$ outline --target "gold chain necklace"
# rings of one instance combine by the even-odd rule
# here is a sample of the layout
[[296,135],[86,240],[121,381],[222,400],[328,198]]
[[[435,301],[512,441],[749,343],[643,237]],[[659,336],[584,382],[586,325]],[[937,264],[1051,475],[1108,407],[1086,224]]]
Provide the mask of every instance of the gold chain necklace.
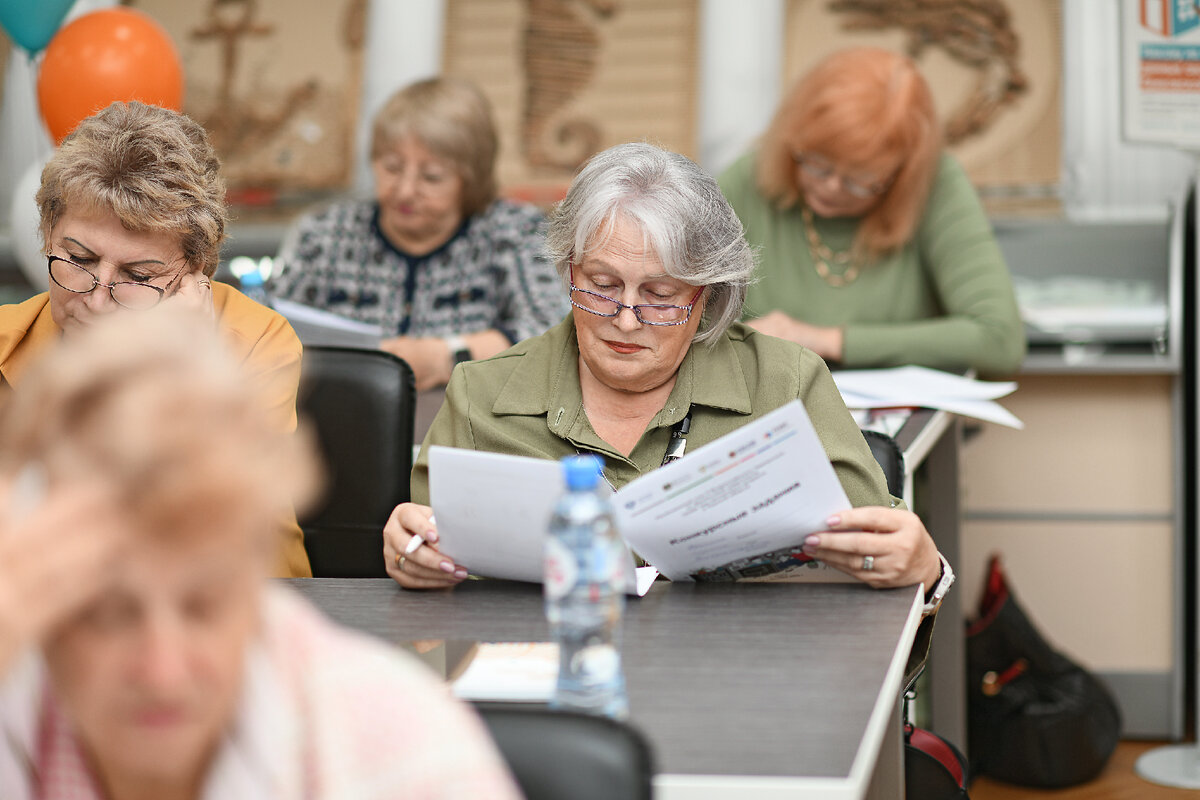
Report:
[[[854,282],[859,275],[860,265],[854,260],[851,252],[835,252],[822,241],[816,229],[811,209],[806,206],[801,209],[801,214],[805,227],[806,239],[815,271],[826,283],[835,288],[841,288]],[[832,264],[842,269],[841,274],[833,272]]]

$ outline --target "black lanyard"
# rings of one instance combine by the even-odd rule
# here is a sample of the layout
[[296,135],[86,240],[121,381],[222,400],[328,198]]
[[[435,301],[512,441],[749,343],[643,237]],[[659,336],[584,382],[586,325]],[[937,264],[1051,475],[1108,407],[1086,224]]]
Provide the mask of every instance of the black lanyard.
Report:
[[682,419],[672,427],[670,439],[661,466],[664,466],[682,457],[686,449],[686,438],[690,430],[691,413],[690,408]]

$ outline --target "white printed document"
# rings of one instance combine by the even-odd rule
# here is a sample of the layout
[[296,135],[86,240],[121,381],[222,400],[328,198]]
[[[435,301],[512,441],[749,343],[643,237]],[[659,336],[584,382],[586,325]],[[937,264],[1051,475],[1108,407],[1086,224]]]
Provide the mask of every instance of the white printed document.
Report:
[[836,370],[832,374],[847,407],[852,409],[906,407],[919,407],[943,409],[957,414],[973,417],[1019,429],[1024,427],[1022,421],[994,400],[1012,393],[1017,387],[1017,383],[983,381],[928,368],[911,365],[897,368],[856,370]]
[[[553,510],[565,487],[561,465],[556,461],[453,448],[432,445],[429,456],[430,498],[439,535],[439,550],[475,575],[540,583],[543,579],[544,544]],[[652,568],[635,569],[633,557],[629,554],[624,586],[628,594],[644,595],[658,573]]]
[[850,581],[847,575],[817,562],[800,551],[805,536],[825,529],[826,518],[851,506],[802,404],[796,400],[668,465],[631,482],[615,495],[614,506],[619,530],[631,547],[672,581],[725,581],[763,577],[785,571],[791,576],[812,580]]
[[[802,404],[797,400],[628,484],[613,495],[613,510],[618,530],[630,548],[673,581],[724,581],[768,577],[782,572],[802,580],[851,581],[848,576],[805,555],[800,549],[807,534],[824,530],[827,517],[851,507]],[[434,446],[430,451],[430,491],[443,551],[476,575],[540,582],[542,578],[542,547],[553,508],[563,489],[560,464],[554,461]]]
[[273,298],[270,306],[286,318],[304,346],[333,346],[377,349],[385,333],[379,326],[346,318],[330,312],[279,298]]

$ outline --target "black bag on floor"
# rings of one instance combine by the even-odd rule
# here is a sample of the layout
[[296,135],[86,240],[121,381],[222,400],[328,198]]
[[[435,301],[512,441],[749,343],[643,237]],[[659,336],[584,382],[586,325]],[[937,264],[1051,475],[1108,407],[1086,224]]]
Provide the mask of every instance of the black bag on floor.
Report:
[[969,800],[967,786],[969,781],[966,760],[958,749],[941,737],[929,731],[906,724],[904,728],[905,746],[904,751],[906,800]]
[[1121,724],[1118,707],[1110,692],[1094,675],[1050,646],[1028,619],[1009,589],[997,555],[991,558],[986,588],[977,619],[967,629],[969,749],[973,773],[1024,786],[1055,788],[1083,783],[1099,774],[1118,742]]

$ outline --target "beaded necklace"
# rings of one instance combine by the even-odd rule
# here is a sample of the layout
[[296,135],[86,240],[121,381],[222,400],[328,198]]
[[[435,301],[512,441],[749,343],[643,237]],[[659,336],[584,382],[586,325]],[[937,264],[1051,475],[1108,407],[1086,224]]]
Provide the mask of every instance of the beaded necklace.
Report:
[[[841,288],[854,282],[859,275],[860,267],[850,251],[842,252],[835,252],[822,241],[816,229],[811,209],[806,206],[801,209],[801,214],[805,227],[806,240],[813,262],[814,270],[826,283],[835,288]],[[836,265],[841,271],[836,272],[831,268]]]

